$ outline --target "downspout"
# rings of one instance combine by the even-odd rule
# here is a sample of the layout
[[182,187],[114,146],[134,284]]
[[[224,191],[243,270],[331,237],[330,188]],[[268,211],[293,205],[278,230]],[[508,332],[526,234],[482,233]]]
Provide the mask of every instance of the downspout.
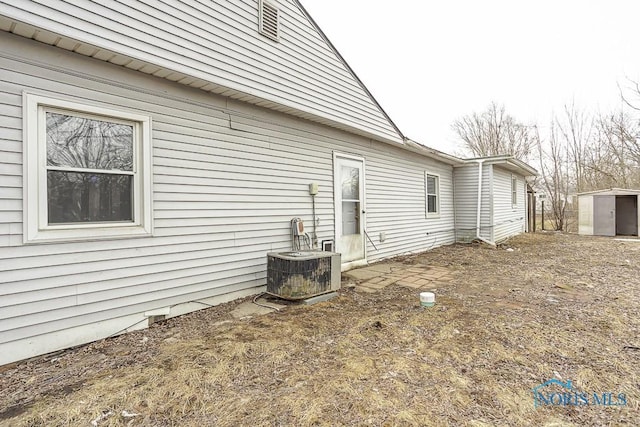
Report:
[[477,207],[476,230],[476,239],[488,244],[492,246],[496,246],[495,243],[483,238],[480,233],[481,219],[482,188],[483,165],[484,159],[477,159],[478,165],[478,174]]

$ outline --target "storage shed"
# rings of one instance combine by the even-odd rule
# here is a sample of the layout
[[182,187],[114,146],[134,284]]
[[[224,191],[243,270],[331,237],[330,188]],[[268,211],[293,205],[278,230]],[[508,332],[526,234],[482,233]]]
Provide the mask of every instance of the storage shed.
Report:
[[638,197],[640,197],[640,190],[613,188],[603,190],[582,193],[578,194],[579,223],[578,234],[587,235],[614,236],[618,235],[639,236],[638,203]]

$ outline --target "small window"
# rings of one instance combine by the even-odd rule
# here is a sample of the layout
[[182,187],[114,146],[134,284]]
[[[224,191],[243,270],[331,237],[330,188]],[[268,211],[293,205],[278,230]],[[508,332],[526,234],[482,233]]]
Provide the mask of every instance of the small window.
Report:
[[145,235],[151,233],[151,166],[150,117],[29,94],[24,94],[25,162],[25,220],[24,241],[80,240]]
[[279,13],[278,7],[270,1],[264,0],[260,0],[259,7],[259,32],[265,36],[275,41],[279,41],[280,36]]
[[511,180],[511,196],[512,206],[515,207],[517,206],[517,177],[514,175],[512,175]]
[[428,218],[435,217],[439,216],[440,211],[439,210],[439,176],[431,174],[425,173],[426,201],[426,217]]

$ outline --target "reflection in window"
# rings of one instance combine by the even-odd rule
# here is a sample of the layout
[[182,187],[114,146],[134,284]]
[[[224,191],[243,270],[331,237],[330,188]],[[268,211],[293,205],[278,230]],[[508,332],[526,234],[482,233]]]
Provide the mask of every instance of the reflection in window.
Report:
[[342,166],[341,174],[342,180],[342,200],[359,200],[359,169],[357,168],[346,166]]
[[360,169],[356,167],[352,167],[343,165],[341,169],[342,203],[342,235],[354,235],[360,233]]
[[116,123],[62,114],[47,112],[46,116],[47,136],[47,165],[74,168],[99,169],[133,171],[133,125]]
[[127,221],[133,221],[132,200],[132,189],[133,177],[129,175],[114,175],[106,174],[48,171],[47,176],[48,200],[48,219],[50,224],[86,222]]

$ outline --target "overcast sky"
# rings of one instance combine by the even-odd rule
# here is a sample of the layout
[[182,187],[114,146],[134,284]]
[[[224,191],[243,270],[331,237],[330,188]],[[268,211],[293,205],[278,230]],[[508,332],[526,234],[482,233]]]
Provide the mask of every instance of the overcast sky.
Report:
[[507,111],[522,122],[544,126],[553,111],[559,112],[573,100],[582,108],[607,111],[621,106],[618,85],[628,86],[627,78],[640,80],[640,0],[535,0],[398,0],[392,1],[368,0],[301,0],[307,10],[405,135],[426,145],[451,153],[460,150],[450,124],[458,117],[485,109],[492,100],[505,105]]

